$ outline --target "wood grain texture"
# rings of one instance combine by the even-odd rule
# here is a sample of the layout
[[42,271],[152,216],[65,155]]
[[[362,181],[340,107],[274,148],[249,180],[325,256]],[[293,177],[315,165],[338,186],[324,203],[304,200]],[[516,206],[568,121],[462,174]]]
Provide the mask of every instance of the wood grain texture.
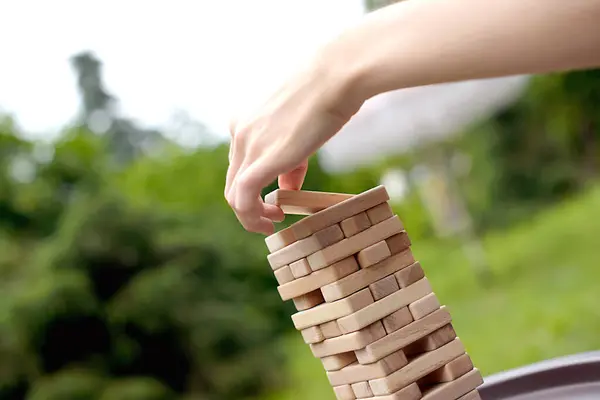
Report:
[[285,214],[308,215],[316,213],[350,198],[355,195],[349,194],[312,191],[302,190],[296,190],[276,189],[265,196],[264,201],[265,203],[279,206]]
[[369,288],[373,296],[374,300],[379,300],[399,290],[400,289],[396,279],[393,275],[390,275],[369,285]]
[[342,221],[340,225],[345,237],[350,237],[369,228],[373,224],[371,224],[367,215],[365,212],[363,212]]

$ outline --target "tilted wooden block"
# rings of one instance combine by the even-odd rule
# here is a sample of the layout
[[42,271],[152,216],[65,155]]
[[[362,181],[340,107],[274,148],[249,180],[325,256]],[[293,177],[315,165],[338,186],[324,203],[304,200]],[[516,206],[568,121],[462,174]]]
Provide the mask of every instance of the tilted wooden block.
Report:
[[403,252],[392,256],[384,260],[378,264],[367,269],[362,269],[321,287],[324,297],[327,302],[332,302],[348,296],[357,291],[367,287],[371,284],[389,275],[408,267],[415,262],[413,255],[409,248]]
[[296,313],[292,315],[292,320],[297,330],[320,324],[343,317],[359,310],[374,302],[371,294],[368,289],[364,289],[351,296],[335,302],[322,304],[310,309]]
[[482,400],[478,391],[479,390],[472,390],[472,391],[463,396],[462,396],[456,400]]
[[357,260],[361,268],[367,268],[391,256],[390,248],[389,249],[385,240],[382,240],[358,252],[357,256]]
[[419,262],[416,263],[405,269],[398,271],[395,275],[400,287],[404,288],[423,278],[425,275],[423,270]]
[[323,324],[319,326],[321,330],[326,339],[337,337],[342,335],[342,333],[336,320],[334,320]]
[[359,382],[384,377],[394,372],[403,367],[408,363],[407,359],[402,350],[400,350],[374,363],[363,365],[356,362],[337,371],[329,371],[327,374],[330,384],[334,386]]
[[377,281],[374,283],[369,285],[369,288],[373,296],[374,300],[378,300],[383,298],[399,290],[400,289],[396,279],[392,274],[387,277]]
[[306,217],[294,224],[267,237],[265,242],[270,252],[274,252],[299,240],[303,239],[320,230],[340,222],[345,219],[376,206],[389,200],[389,196],[385,187],[381,185],[352,197],[315,214]]
[[416,301],[415,301],[408,306],[411,313],[414,319],[418,320],[440,308],[441,306],[435,294],[431,293]]
[[308,215],[313,214],[350,198],[355,195],[347,194],[320,192],[301,190],[293,190],[277,189],[266,195],[264,199],[265,203],[279,206],[285,214]]
[[451,322],[451,316],[444,305],[440,309],[418,321],[415,321],[404,327],[366,346],[362,349],[355,352],[360,363],[365,364],[374,362],[400,349],[404,348],[408,345],[428,335]]
[[413,322],[413,318],[407,306],[400,309],[382,319],[382,322],[388,334],[393,332]]
[[419,387],[415,382],[402,389],[392,394],[388,395],[372,397],[364,400],[418,400],[422,398],[422,394]]
[[272,269],[276,270],[285,265],[301,259],[344,239],[344,235],[341,228],[338,224],[334,224],[317,232],[312,235],[268,255],[267,259]]
[[350,352],[346,352],[324,357],[321,358],[321,361],[326,371],[337,371],[357,361],[356,354],[352,351]]
[[353,392],[357,399],[363,399],[374,396],[373,395],[370,386],[368,382],[359,382],[351,385]]
[[352,389],[350,385],[341,385],[343,386],[338,386],[333,388],[334,392],[335,395],[337,400],[356,400],[356,398]]
[[411,241],[406,231],[403,231],[386,239],[386,242],[391,253],[393,255],[397,254],[405,250],[411,246]]
[[460,397],[468,394],[482,384],[483,384],[483,379],[478,369],[475,368],[466,374],[455,380],[455,381],[439,384],[423,393],[422,400],[440,400],[457,399]]
[[447,324],[424,337],[408,345],[404,349],[406,354],[411,356],[434,350],[448,343],[457,337],[456,333],[451,324]]
[[371,224],[365,212],[361,213],[346,219],[341,222],[340,225],[345,237],[350,237],[365,230],[371,226]]
[[313,326],[308,328],[307,328],[300,331],[304,341],[307,344],[322,342],[325,338],[323,334],[318,326]]
[[345,239],[313,254],[307,257],[309,263],[313,271],[318,270],[356,253],[363,249],[404,230],[402,223],[397,216],[394,216],[353,236]]
[[338,324],[343,333],[353,332],[373,323],[391,314],[399,309],[408,305],[416,300],[421,298],[431,292],[431,287],[427,278],[423,279],[408,287],[400,290],[386,297],[366,306],[352,314],[338,319]]
[[356,350],[363,348],[367,345],[385,336],[386,333],[380,321],[378,321],[373,324],[366,327],[359,331],[348,334],[338,337],[326,340],[322,342],[309,345],[314,356],[319,358],[335,354]]
[[437,370],[422,378],[418,383],[423,386],[453,381],[474,369],[474,366],[471,359],[467,354],[463,354],[463,355],[453,360]]
[[465,353],[465,349],[460,339],[456,338],[451,342],[433,351],[425,353],[411,361],[406,366],[384,378],[380,378],[369,381],[373,393],[377,396],[391,394],[405,387],[432,372],[456,358]]
[[285,266],[281,268],[274,272],[275,277],[279,285],[283,285],[292,281],[295,279],[293,275],[289,266]]
[[303,295],[302,295],[293,299],[294,304],[297,310],[300,311],[306,310],[314,307],[320,304],[324,303],[324,299],[320,290],[316,290]]
[[277,288],[281,298],[285,301],[313,291],[334,282],[359,270],[359,266],[354,257],[347,258],[326,268],[282,285]]
[[389,203],[385,202],[378,205],[368,210],[367,211],[367,215],[370,222],[373,225],[377,224],[389,218],[393,215],[393,211]]

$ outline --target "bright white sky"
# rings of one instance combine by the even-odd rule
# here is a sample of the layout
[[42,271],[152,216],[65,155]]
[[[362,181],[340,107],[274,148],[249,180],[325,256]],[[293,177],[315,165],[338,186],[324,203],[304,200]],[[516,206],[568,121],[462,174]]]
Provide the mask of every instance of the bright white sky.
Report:
[[267,94],[320,44],[360,18],[364,13],[363,0],[63,0],[17,0],[3,2],[0,29],[0,109],[15,115],[19,124],[28,132],[46,138],[71,120],[77,111],[78,101],[74,75],[69,62],[70,56],[82,50],[92,50],[104,62],[104,79],[109,91],[119,98],[123,114],[138,120],[143,126],[159,126],[165,124],[176,110],[184,110],[210,127],[214,132],[226,135],[229,118],[236,109],[245,108]]

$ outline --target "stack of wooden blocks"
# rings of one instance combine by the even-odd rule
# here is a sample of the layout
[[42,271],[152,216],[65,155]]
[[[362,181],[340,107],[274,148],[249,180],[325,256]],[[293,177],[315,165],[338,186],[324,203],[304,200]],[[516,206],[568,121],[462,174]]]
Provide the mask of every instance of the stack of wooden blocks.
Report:
[[411,251],[411,242],[400,219],[393,213],[385,187],[379,186],[357,195],[301,191],[276,190],[264,197],[266,202],[280,206],[286,214],[308,215],[296,223],[266,238],[270,253],[268,259],[279,285],[278,291],[283,301],[292,300],[298,311],[291,318],[315,357],[320,359],[338,400],[366,399],[379,400],[480,400],[478,389],[483,380],[453,328],[451,316],[447,308],[439,303],[419,262],[415,260]]

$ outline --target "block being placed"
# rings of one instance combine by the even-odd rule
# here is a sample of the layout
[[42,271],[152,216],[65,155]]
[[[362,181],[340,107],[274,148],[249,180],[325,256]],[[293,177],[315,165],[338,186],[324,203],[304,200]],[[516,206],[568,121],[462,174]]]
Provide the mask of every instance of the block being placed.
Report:
[[402,350],[400,350],[374,363],[363,365],[356,362],[336,371],[329,371],[327,374],[330,384],[334,386],[359,382],[384,377],[407,365],[408,361]]
[[295,279],[300,278],[310,274],[312,272],[306,258],[305,258],[294,262],[289,265],[291,272]]
[[329,356],[335,354],[356,350],[363,348],[367,345],[385,336],[386,333],[380,321],[377,322],[362,329],[362,330],[331,339],[327,339],[322,342],[309,345],[314,356],[319,358]]
[[482,384],[483,384],[483,379],[478,369],[475,368],[466,374],[455,380],[455,381],[444,383],[437,385],[423,393],[422,400],[440,400],[457,399],[468,394]]
[[285,214],[308,215],[313,214],[350,198],[354,196],[350,194],[332,193],[301,190],[293,190],[277,189],[266,195],[264,199],[265,203],[279,206]]
[[388,258],[376,265],[366,269],[361,269],[355,272],[321,287],[324,297],[327,302],[335,301],[348,296],[357,291],[367,287],[371,284],[389,275],[408,267],[415,262],[413,255],[409,248],[403,252]]
[[320,290],[316,290],[303,295],[302,295],[293,299],[294,304],[297,310],[300,311],[306,310],[314,307],[320,304],[324,303],[324,299]]
[[408,309],[408,307],[404,307],[400,309],[382,319],[382,322],[388,334],[393,332],[413,322],[413,318],[412,315]]
[[282,285],[290,282],[294,280],[295,279],[293,275],[289,266],[285,266],[281,268],[274,272],[275,277],[279,285]]
[[371,224],[374,225],[379,223],[389,218],[393,215],[393,211],[389,203],[385,202],[378,205],[370,209],[366,212]]
[[[461,341],[457,338],[451,342],[435,350],[423,354],[411,361],[404,367],[397,371],[383,378],[374,379],[369,381],[373,393],[377,396],[391,394],[417,381],[421,378],[432,372],[456,358],[465,353],[465,349]],[[458,395],[457,397],[468,392],[471,388],[463,393]],[[447,399],[452,397],[441,397],[441,399]]]
[[325,323],[345,316],[353,313],[373,303],[374,301],[370,292],[367,288],[348,297],[331,303],[321,304],[313,308],[293,314],[292,320],[297,330],[303,329],[308,327]]
[[356,400],[356,398],[352,389],[350,385],[345,385],[341,386],[333,387],[334,393],[336,397],[337,400]]
[[465,374],[474,369],[474,366],[471,359],[467,354],[463,354],[463,355],[453,360],[437,370],[422,378],[418,383],[423,386],[446,382],[454,381]]
[[353,332],[373,323],[385,317],[432,292],[431,287],[427,278],[423,278],[422,280],[406,288],[400,290],[384,298],[372,303],[353,313],[338,319],[338,324],[343,333]]
[[368,382],[359,382],[351,385],[353,392],[357,399],[363,399],[368,398],[373,396],[373,394],[370,387]]
[[354,352],[346,352],[320,358],[326,371],[337,371],[357,361],[356,356]]
[[434,350],[448,343],[457,337],[455,332],[451,324],[447,324],[424,337],[408,345],[404,349],[406,354],[411,356]]
[[307,344],[322,342],[325,338],[323,334],[318,326],[313,326],[308,328],[307,328],[300,331],[304,341]]
[[342,333],[340,329],[336,320],[334,320],[323,324],[319,326],[321,330],[326,339],[337,337],[342,335]]
[[398,271],[395,275],[400,287],[404,288],[423,278],[425,275],[423,269],[418,261],[409,267],[402,270]]
[[365,230],[371,226],[369,219],[366,213],[361,213],[346,219],[341,222],[340,225],[345,237],[350,237]]
[[392,274],[387,277],[377,281],[374,283],[369,285],[369,288],[373,296],[374,300],[378,300],[383,298],[399,290],[400,289],[396,279]]
[[307,257],[309,263],[313,271],[323,268],[333,263],[356,253],[403,230],[403,225],[397,216],[394,216],[353,236],[345,239],[313,254]]
[[440,308],[441,306],[435,294],[431,293],[420,299],[415,301],[408,306],[411,313],[414,319],[416,320],[420,319],[436,310]]
[[390,251],[392,255],[397,254],[405,250],[411,246],[411,242],[409,237],[405,230],[404,231],[386,239],[386,242]]
[[285,301],[313,291],[334,282],[359,270],[359,266],[354,257],[349,257],[326,268],[310,274],[306,276],[287,283],[277,288],[281,298]]
[[357,253],[357,260],[361,268],[367,268],[378,263],[383,260],[391,256],[391,253],[389,249],[385,240],[381,241],[363,249]]
[[337,223],[318,231],[306,238],[300,240],[294,243],[268,255],[267,259],[273,270],[276,270],[285,265],[301,259],[305,257],[344,239],[344,235],[341,228]]
[[415,321],[404,327],[395,331],[355,352],[358,360],[361,364],[366,364],[374,362],[381,359],[397,350],[402,349],[414,342],[430,334],[451,322],[451,316],[444,305],[440,309],[418,321]]
[[305,238],[322,229],[340,222],[345,219],[374,207],[389,200],[389,196],[385,187],[380,185],[325,209],[315,214],[308,216],[288,227],[267,237],[265,242],[270,252],[274,252],[299,240]]

